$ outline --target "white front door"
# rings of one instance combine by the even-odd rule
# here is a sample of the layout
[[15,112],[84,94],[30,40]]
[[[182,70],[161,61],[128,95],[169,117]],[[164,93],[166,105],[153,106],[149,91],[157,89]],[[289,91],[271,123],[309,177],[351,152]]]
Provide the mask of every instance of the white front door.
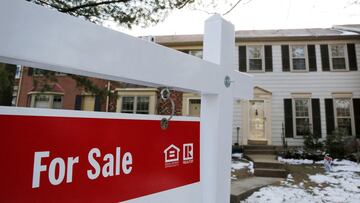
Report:
[[253,100],[249,102],[250,106],[249,111],[249,130],[250,136],[249,136],[251,140],[264,140],[266,139],[265,134],[265,114],[264,101],[262,100]]

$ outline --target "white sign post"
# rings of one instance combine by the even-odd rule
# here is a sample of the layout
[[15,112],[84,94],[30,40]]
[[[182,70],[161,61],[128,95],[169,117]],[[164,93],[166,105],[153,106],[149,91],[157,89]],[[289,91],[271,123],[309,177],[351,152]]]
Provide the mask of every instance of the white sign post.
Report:
[[[173,189],[136,200],[136,202],[189,202],[189,196],[196,194],[194,190],[201,189],[201,194],[192,201],[210,203],[229,202],[230,192],[231,139],[234,98],[251,99],[253,88],[252,77],[235,70],[235,47],[234,28],[232,24],[224,20],[218,14],[206,20],[204,39],[204,60],[152,43],[147,42],[79,19],[20,0],[1,0],[0,5],[0,61],[15,64],[40,68],[55,71],[94,77],[110,80],[127,82],[156,87],[165,86],[178,90],[201,93],[202,97],[200,146],[201,162],[200,185],[185,186],[181,189]],[[5,114],[14,111],[7,107],[0,107],[0,114]]]
[[219,15],[214,15],[205,22],[204,49],[204,60],[212,62],[221,66],[221,68],[228,72],[228,78],[223,77],[218,79],[222,82],[223,90],[218,94],[202,94],[201,101],[201,147],[202,151],[201,158],[201,181],[203,193],[203,202],[215,203],[218,202],[229,202],[230,196],[231,147],[233,115],[233,107],[234,97],[248,98],[251,93],[247,91],[245,96],[237,89],[244,81],[238,79],[234,71],[235,67],[234,59],[236,58],[234,53],[235,45],[234,26],[220,17]]

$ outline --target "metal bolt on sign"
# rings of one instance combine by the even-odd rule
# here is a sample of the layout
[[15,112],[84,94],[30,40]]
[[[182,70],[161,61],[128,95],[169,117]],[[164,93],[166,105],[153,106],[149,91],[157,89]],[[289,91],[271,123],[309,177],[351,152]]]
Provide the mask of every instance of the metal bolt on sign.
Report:
[[170,117],[168,118],[162,118],[160,122],[160,126],[162,130],[166,130],[168,128],[169,124],[169,122],[174,115],[175,113],[175,104],[171,97],[171,93],[169,89],[170,88],[165,88],[160,91],[161,98],[164,102],[168,100],[171,102],[171,108],[172,106]]

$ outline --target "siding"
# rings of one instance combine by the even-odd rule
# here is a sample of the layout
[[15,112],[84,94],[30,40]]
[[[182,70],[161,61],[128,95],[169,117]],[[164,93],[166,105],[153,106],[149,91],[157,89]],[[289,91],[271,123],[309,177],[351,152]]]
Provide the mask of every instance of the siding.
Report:
[[[332,42],[311,42],[311,44],[315,44],[317,72],[308,72],[302,73],[284,72],[282,71],[281,50],[281,44],[291,44],[291,42],[283,42],[281,43],[273,44],[273,72],[259,73],[251,73],[254,77],[254,85],[272,92],[272,113],[271,117],[272,121],[272,145],[281,145],[281,130],[284,117],[283,98],[291,98],[291,93],[312,93],[312,98],[320,98],[321,125],[322,137],[326,138],[325,108],[324,99],[331,98],[333,92],[352,92],[354,98],[360,98],[360,71],[342,72],[322,72],[320,49],[320,44],[326,44]],[[233,142],[236,142],[236,127],[238,126],[243,127],[241,111],[242,111],[241,104],[235,103],[234,107]],[[295,138],[288,138],[288,145],[303,145],[303,139]],[[357,64],[360,64],[360,44],[357,40],[356,45]],[[244,134],[241,129],[241,136]],[[265,42],[261,44],[269,44]],[[345,40],[343,43],[347,43]],[[307,44],[305,41],[303,44]]]

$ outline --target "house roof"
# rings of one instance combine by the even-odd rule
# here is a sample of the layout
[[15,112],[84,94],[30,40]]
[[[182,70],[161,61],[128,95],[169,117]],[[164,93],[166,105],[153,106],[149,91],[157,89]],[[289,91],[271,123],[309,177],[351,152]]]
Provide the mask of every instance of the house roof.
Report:
[[36,86],[33,86],[31,90],[31,92],[45,92],[43,91],[50,92],[59,93],[63,93],[65,92],[63,88],[62,88],[60,84],[56,83],[51,83],[53,84],[40,84]]
[[360,24],[346,24],[342,25],[334,25],[333,28],[336,29],[347,31],[359,33],[360,35]]
[[[249,41],[273,41],[296,40],[294,41],[303,40],[322,40],[345,39],[360,39],[360,24],[356,25],[344,25],[347,29],[342,28],[334,26],[333,28],[320,28],[298,29],[288,29],[266,30],[240,30],[235,32],[236,42]],[[196,34],[194,35],[179,35],[155,36],[155,42],[165,45],[202,45],[203,35]],[[358,28],[359,32],[356,32]]]

